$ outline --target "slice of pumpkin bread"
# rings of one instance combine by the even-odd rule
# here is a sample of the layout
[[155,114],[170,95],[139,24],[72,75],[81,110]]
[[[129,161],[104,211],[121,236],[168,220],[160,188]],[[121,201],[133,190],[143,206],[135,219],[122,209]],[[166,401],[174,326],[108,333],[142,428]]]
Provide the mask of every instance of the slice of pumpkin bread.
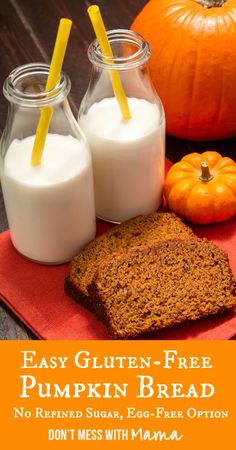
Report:
[[136,337],[143,333],[157,330],[187,321],[193,320],[230,309],[236,304],[235,289],[235,282],[225,254],[214,244],[204,239],[197,239],[192,241],[176,240],[163,241],[156,245],[143,248],[132,249],[126,254],[114,256],[106,261],[102,262],[97,270],[90,290],[96,301],[96,312],[98,316],[107,325],[110,335],[116,339],[127,339]]
[[71,264],[69,277],[65,281],[65,291],[78,302],[94,312],[94,304],[88,292],[88,288],[92,282],[96,270],[101,262],[106,259],[113,253],[117,252],[120,254],[127,252],[131,247],[142,245],[149,245],[160,240],[178,237],[185,238],[194,239],[195,236],[190,228],[181,221],[174,213],[155,212],[148,215],[138,216],[123,223],[117,226],[90,242],[78,255],[74,257]]

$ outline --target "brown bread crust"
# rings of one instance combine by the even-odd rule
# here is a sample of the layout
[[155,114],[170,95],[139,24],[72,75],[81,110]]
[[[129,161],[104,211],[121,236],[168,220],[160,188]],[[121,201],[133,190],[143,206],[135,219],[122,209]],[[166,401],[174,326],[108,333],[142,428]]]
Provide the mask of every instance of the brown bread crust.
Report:
[[137,337],[141,334],[168,327],[181,323],[220,313],[232,308],[236,303],[234,278],[228,263],[227,255],[214,244],[204,239],[197,238],[193,241],[175,239],[161,242],[152,246],[133,249],[126,254],[113,256],[102,262],[97,270],[89,293],[96,299],[94,303],[97,316],[107,325],[111,338],[120,339],[129,339]]
[[181,221],[174,213],[155,212],[148,215],[135,217],[115,227],[92,241],[77,255],[73,259],[71,263],[69,276],[65,281],[65,291],[78,302],[89,309],[94,311],[93,302],[90,298],[88,290],[92,282],[95,273],[100,263],[112,254],[116,252],[120,254],[126,253],[130,248],[142,245],[150,245],[158,241],[169,238],[179,237],[191,239],[195,239],[195,236],[190,228]]

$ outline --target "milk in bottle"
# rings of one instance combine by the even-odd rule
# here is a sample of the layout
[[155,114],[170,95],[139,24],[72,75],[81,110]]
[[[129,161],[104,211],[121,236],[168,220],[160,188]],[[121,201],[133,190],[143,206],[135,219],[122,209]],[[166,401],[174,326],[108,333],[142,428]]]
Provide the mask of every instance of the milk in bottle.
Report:
[[[59,83],[49,96],[45,91],[45,86],[48,75],[49,67],[44,64],[27,64],[14,70],[4,82],[4,93],[9,102],[9,112],[6,126],[1,141],[0,166],[2,187],[12,243],[21,254],[37,262],[49,264],[60,264],[68,261],[87,243],[95,237],[95,214],[92,167],[89,147],[87,142],[72,114],[67,98],[70,88],[70,81],[67,75],[62,72]],[[41,112],[51,108],[53,112],[43,151],[41,163],[35,166],[31,164],[31,157],[35,139],[35,134]]]
[[[91,149],[93,165],[96,213],[98,217],[110,222],[119,223],[137,215],[150,213],[158,208],[161,204],[164,179],[165,139],[165,116],[161,102],[150,81],[147,68],[147,62],[150,56],[150,49],[148,43],[138,34],[129,30],[113,30],[107,33],[114,57],[110,61],[102,54],[97,39],[88,48],[88,56],[92,64],[92,74],[89,86],[80,108],[78,121],[88,140]],[[128,103],[131,116],[128,120],[124,119],[113,91],[112,74],[119,75]]]

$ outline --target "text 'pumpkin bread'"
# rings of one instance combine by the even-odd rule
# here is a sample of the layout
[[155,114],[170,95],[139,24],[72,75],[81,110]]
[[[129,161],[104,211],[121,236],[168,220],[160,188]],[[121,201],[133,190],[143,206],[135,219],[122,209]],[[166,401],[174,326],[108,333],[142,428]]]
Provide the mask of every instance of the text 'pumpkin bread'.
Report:
[[154,212],[148,215],[138,216],[123,223],[117,226],[90,242],[78,255],[74,257],[71,264],[69,277],[65,281],[65,291],[78,302],[92,311],[94,311],[94,304],[88,292],[88,289],[92,282],[95,273],[100,263],[112,254],[117,252],[120,254],[126,253],[130,248],[140,245],[150,245],[161,240],[172,238],[194,239],[195,237],[191,229],[187,226],[173,213]]
[[143,248],[134,249],[125,254],[114,256],[100,264],[90,290],[95,302],[97,315],[107,325],[110,335],[116,339],[125,339],[134,338],[143,333],[157,330],[188,321],[190,321],[228,310],[236,304],[235,289],[235,282],[225,254],[214,244],[204,239],[197,239],[193,240],[175,240],[163,241],[156,245]]

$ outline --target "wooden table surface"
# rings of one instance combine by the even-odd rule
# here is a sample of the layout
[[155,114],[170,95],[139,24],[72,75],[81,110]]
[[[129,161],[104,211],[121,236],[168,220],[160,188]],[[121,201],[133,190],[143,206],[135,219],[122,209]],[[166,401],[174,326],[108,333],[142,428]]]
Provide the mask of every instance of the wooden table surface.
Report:
[[[90,65],[86,54],[88,45],[95,37],[86,11],[88,6],[94,2],[79,0],[42,0],[38,1],[26,0],[1,0],[0,5],[0,84],[2,85],[4,80],[15,67],[30,62],[45,62],[49,63],[53,48],[58,23],[61,17],[72,18],[73,26],[63,69],[69,74],[72,83],[71,96],[72,110],[76,113],[89,81]],[[101,0],[95,2],[101,9],[107,29],[124,28],[129,28],[134,18],[144,5],[146,0],[131,1],[127,0]],[[206,149],[216,149],[225,155],[235,158],[236,152],[236,140],[232,139],[224,142],[212,143],[200,143],[184,142],[167,136],[167,155],[171,160],[176,161],[185,154],[191,151],[202,151]],[[7,339],[35,339],[32,334],[4,305],[0,300],[0,340]],[[0,189],[0,233],[8,228],[2,194]],[[7,103],[1,93],[0,110],[0,133],[5,125],[7,110]]]

